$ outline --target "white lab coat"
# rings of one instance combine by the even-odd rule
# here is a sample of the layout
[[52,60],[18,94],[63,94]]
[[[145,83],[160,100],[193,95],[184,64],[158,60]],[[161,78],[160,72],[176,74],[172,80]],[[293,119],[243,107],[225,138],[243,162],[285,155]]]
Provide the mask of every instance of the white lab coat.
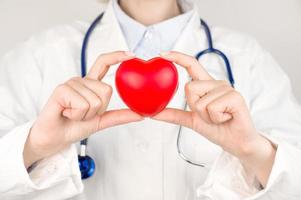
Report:
[[[245,173],[239,161],[202,137],[188,129],[184,129],[183,149],[194,159],[208,164],[209,170],[189,165],[178,157],[176,149],[177,126],[147,119],[141,122],[114,127],[99,132],[89,138],[88,154],[95,159],[97,170],[93,177],[82,182],[78,168],[76,146],[74,145],[58,154],[40,161],[29,174],[23,166],[22,152],[29,130],[40,111],[56,86],[75,76],[80,76],[80,51],[83,37],[90,23],[77,23],[68,26],[61,26],[38,35],[5,56],[0,63],[0,158],[0,199],[41,199],[45,200],[66,199],[89,200],[100,199],[111,200],[122,199],[126,200],[189,199],[221,199],[225,200],[248,199],[264,200],[271,199],[301,199],[301,152],[298,148],[301,144],[301,109],[292,94],[289,79],[269,54],[260,47],[256,41],[240,34],[224,29],[212,27],[215,47],[226,53],[231,62],[236,83],[236,88],[244,97],[250,109],[256,128],[278,145],[275,163],[266,188],[260,192],[251,175]],[[88,51],[88,66],[92,65],[98,55],[107,52],[118,50],[127,50],[127,46],[113,12],[110,3],[100,26],[98,26],[92,36]],[[200,27],[198,13],[195,13],[173,49],[193,56],[208,46],[204,31]],[[222,62],[214,56],[208,56],[200,61],[209,73],[217,79],[226,79],[226,72]],[[187,72],[178,66],[180,77],[179,90],[170,103],[170,107],[182,108],[184,101],[184,85],[187,81]],[[125,107],[115,90],[108,109]],[[114,87],[114,73],[117,67],[112,67],[103,80]]]

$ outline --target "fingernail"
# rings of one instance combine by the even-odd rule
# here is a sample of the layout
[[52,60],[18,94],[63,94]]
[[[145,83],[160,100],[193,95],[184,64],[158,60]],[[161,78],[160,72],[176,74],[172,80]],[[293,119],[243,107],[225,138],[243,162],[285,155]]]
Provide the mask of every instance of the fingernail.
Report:
[[134,53],[130,51],[126,51],[123,53],[127,56],[135,56],[135,53]]
[[160,55],[164,57],[169,56],[170,55],[170,51],[165,51],[167,52],[161,52]]

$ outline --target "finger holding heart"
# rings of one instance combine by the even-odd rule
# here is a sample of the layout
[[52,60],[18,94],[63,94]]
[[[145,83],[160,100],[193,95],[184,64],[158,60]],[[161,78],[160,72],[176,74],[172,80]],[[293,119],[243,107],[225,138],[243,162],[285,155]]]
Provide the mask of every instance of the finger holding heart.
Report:
[[167,52],[161,53],[161,57],[162,57],[165,59],[175,63],[185,68],[193,80],[213,80],[213,78],[200,64],[194,57],[186,55],[182,53],[173,51],[171,51]]
[[[65,117],[73,116],[71,112],[81,111],[82,118],[78,120],[81,123],[75,123],[81,127],[87,127],[86,135],[79,135],[80,137],[87,136],[93,132],[106,128],[113,125],[117,125],[133,121],[139,120],[141,117],[135,113],[126,109],[127,118],[120,117],[120,115],[124,114],[125,110],[111,110],[108,115],[106,112],[112,95],[112,87],[102,81],[103,78],[111,66],[132,58],[135,56],[129,52],[117,51],[112,53],[104,54],[100,55],[95,62],[86,76],[87,77],[82,78],[78,77],[70,79],[66,84],[71,88],[78,94],[83,97],[86,102],[83,109],[72,108],[72,106],[65,109],[63,113]],[[72,105],[72,102],[67,102],[67,105]],[[94,130],[87,130],[92,128],[93,126]]]
[[[235,90],[226,83],[227,82],[221,81],[217,81],[213,80],[207,81],[203,81],[197,80],[199,81],[193,81],[186,84],[185,89],[186,96],[188,105],[189,105],[190,109],[198,113],[202,119],[208,123],[212,123],[216,122],[217,123],[214,112],[214,104],[212,104],[215,100],[221,97],[227,93],[232,91]],[[226,110],[221,110],[221,112],[226,114],[228,115],[224,115],[230,117],[227,119],[230,119],[231,113],[226,113]]]
[[198,62],[197,60],[192,57],[176,52],[162,53],[162,57],[184,67],[192,78],[191,82],[186,84],[185,88],[187,103],[192,111],[185,111],[177,109],[166,109],[153,118],[155,119],[188,127],[201,134],[209,140],[220,146],[226,151],[238,158],[245,169],[255,175],[262,185],[266,186],[271,172],[276,153],[277,147],[267,139],[258,133],[252,121],[249,111],[242,95],[231,87],[227,82],[223,81],[214,80]]
[[120,109],[107,111],[108,106],[112,95],[112,87],[102,81],[105,75],[108,71],[111,66],[127,60],[131,59],[135,57],[133,53],[129,52],[119,51],[100,55],[97,59],[85,78],[83,79],[82,84],[91,90],[95,95],[101,99],[101,104],[94,114],[98,120],[98,126],[96,131],[104,129],[109,127],[141,120],[143,119],[141,116],[128,109]]
[[106,111],[111,97],[112,91],[112,87],[101,81],[110,67],[110,66],[134,57],[134,55],[121,51],[100,55],[86,77],[74,77],[56,87],[49,99],[31,128],[29,135],[24,148],[24,163],[26,167],[39,160],[54,154],[65,148],[71,144],[88,137],[92,134],[96,132],[112,126],[143,120],[141,116],[128,109]]
[[187,83],[185,87],[185,91],[187,103],[191,111],[186,111],[175,109],[166,109],[154,117],[154,119],[185,126],[190,128],[201,134],[211,141],[220,146],[232,154],[237,155],[244,151],[244,148],[251,139],[257,137],[257,132],[254,127],[247,107],[243,98],[238,92],[233,89],[227,81],[214,80],[195,58],[178,52],[169,52],[161,55],[163,58],[173,62],[185,68],[190,76],[192,77],[192,81]]

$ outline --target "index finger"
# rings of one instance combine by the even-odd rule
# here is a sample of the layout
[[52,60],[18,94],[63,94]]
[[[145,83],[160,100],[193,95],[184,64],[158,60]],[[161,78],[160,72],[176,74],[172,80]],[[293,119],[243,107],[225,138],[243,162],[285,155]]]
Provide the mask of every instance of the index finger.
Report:
[[114,52],[100,55],[97,59],[88,73],[86,77],[96,80],[100,80],[104,77],[108,70],[110,66],[124,61],[135,57],[134,53],[126,51],[116,51]]
[[209,74],[203,67],[194,57],[178,52],[172,51],[167,52],[161,53],[161,56],[166,59],[175,63],[185,68],[193,80],[213,80],[213,79]]

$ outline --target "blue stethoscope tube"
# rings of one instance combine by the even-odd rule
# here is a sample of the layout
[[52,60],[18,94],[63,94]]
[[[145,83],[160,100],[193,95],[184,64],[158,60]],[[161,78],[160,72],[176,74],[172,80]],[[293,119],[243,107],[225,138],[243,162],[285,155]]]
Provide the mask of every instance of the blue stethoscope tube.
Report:
[[[219,50],[214,48],[213,43],[211,32],[209,27],[205,21],[201,19],[200,22],[201,26],[203,27],[206,34],[207,39],[208,43],[208,48],[196,54],[195,57],[198,60],[203,56],[207,54],[215,54],[220,57],[223,61],[225,65],[227,72],[228,79],[233,88],[235,83],[231,67],[229,60],[223,52]],[[81,178],[86,179],[90,177],[94,174],[96,165],[94,161],[91,157],[86,154],[86,148],[88,144],[88,137],[80,142],[80,153],[78,156],[79,166],[81,173]],[[87,67],[86,68],[87,61],[86,63],[87,50],[89,42],[90,37],[93,32],[95,28],[101,21],[103,17],[104,11],[96,18],[90,26],[85,35],[82,46],[81,53],[81,76],[85,78],[87,71],[86,73]],[[187,157],[186,157],[181,148],[180,142],[182,133],[182,126],[179,126],[178,136],[177,141],[177,146],[178,152],[181,158],[190,164],[201,167],[206,167],[206,165],[202,163],[193,162]],[[186,102],[184,107],[185,111],[187,107],[187,103]]]

